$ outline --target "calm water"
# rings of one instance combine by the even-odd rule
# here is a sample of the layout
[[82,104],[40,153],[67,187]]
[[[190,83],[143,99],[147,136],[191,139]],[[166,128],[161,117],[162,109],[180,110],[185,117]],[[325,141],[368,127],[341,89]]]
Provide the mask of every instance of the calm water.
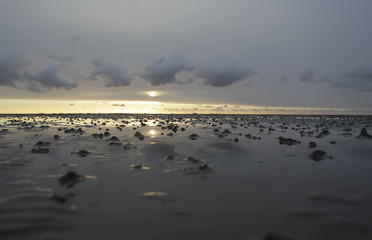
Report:
[[[372,239],[372,137],[358,137],[364,127],[372,135],[372,121],[370,117],[356,116],[291,116],[175,115],[87,115],[11,116],[1,115],[0,123],[0,239],[253,239],[307,239],[329,240]],[[315,161],[308,156],[316,150],[326,151],[321,161]],[[299,142],[290,141],[280,144],[279,137],[290,138]],[[30,153],[40,148],[48,149],[49,153]],[[78,174],[68,178],[62,178],[69,170]],[[308,146],[311,140],[318,145],[312,149]],[[192,133],[197,135],[191,140]]]

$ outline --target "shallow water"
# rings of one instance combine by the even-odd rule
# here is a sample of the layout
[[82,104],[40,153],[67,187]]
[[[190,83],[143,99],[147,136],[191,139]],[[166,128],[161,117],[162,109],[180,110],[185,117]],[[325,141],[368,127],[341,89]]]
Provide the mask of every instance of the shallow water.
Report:
[[[361,239],[372,239],[372,138],[358,137],[363,127],[372,134],[372,121],[370,117],[356,116],[312,116],[154,115],[46,115],[39,116],[1,115],[0,123],[0,239],[7,239],[229,239]],[[60,184],[60,177],[72,170],[81,176],[66,184]],[[327,155],[322,161],[314,161],[308,156],[315,150],[325,150]],[[292,138],[302,143],[293,145],[279,144],[279,137]],[[49,153],[31,153],[31,149],[48,148]],[[101,138],[93,138],[92,133],[111,133]],[[307,145],[311,141],[316,142],[317,147],[312,149]],[[137,131],[144,136],[143,140],[134,136]],[[83,149],[89,152],[86,156],[79,155]],[[268,233],[273,233],[277,238],[269,238]],[[190,139],[190,134],[196,134],[195,140]],[[34,146],[40,141],[45,143],[41,146]],[[64,131],[73,128],[83,131]],[[119,141],[110,140],[115,135]],[[53,135],[59,135],[59,139],[54,139]],[[172,131],[177,124],[177,131]]]

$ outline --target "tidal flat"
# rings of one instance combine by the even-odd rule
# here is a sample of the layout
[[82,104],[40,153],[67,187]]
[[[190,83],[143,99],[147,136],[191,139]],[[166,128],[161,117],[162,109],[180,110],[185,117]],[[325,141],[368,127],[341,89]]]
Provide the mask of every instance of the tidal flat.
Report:
[[0,115],[0,239],[48,240],[53,239],[100,239],[156,239],[307,240],[372,240],[372,116],[260,115],[200,115],[124,114],[41,114],[36,115]]

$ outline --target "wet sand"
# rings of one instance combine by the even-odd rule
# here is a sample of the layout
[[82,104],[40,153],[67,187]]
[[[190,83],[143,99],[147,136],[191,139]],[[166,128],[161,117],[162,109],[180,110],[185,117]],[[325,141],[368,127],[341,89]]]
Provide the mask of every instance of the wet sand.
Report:
[[0,239],[197,239],[308,240],[312,239],[323,240],[357,240],[372,239],[372,117],[364,116],[245,116],[223,115],[74,115],[0,115]]

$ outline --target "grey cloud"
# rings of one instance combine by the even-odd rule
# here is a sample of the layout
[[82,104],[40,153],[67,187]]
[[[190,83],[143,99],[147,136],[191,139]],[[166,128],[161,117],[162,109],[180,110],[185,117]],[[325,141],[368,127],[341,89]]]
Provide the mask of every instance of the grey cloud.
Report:
[[102,59],[94,59],[93,62],[95,69],[92,74],[92,79],[97,80],[99,76],[106,80],[106,85],[107,87],[111,87],[130,86],[131,84],[132,78],[121,66],[116,63],[115,62]]
[[30,91],[39,92],[43,92],[53,89],[51,88],[55,88],[59,89],[62,88],[66,90],[70,90],[77,87],[77,80],[73,80],[73,81],[66,79],[61,78],[60,75],[60,67],[57,65],[53,64],[42,70],[34,74],[27,73],[25,76],[27,77],[27,86]]
[[177,83],[181,85],[185,85],[193,83],[195,80],[191,78],[189,78],[185,81],[177,81]]
[[365,68],[363,69],[358,69],[352,70],[343,74],[343,79],[332,84],[330,87],[355,89],[359,91],[372,91],[372,68]]
[[300,73],[299,72],[299,77],[301,81],[307,82],[311,82],[314,81],[315,76],[314,69],[308,69],[310,70],[306,70]]
[[49,56],[51,59],[62,62],[69,62],[71,63],[75,61],[74,57],[70,55],[60,56],[58,56],[53,54]]
[[258,73],[252,69],[248,68],[237,62],[231,60],[227,58],[217,58],[212,61],[206,64],[202,65],[196,69],[196,76],[204,80],[204,85],[216,87],[222,87],[231,85],[244,79],[252,76]]
[[300,81],[305,82],[322,83],[328,83],[332,81],[331,79],[323,77],[321,78],[316,77],[315,74],[315,70],[313,69],[309,69],[304,71],[300,73],[299,72],[299,77]]
[[17,87],[17,83],[23,81],[23,80],[22,76],[26,66],[28,63],[28,61],[20,57],[16,56],[8,56],[4,57],[0,57],[0,85],[12,87]]
[[[157,86],[164,85],[170,83],[177,83],[176,74],[182,71],[194,71],[194,66],[183,56],[178,54],[174,54],[168,58],[164,57],[151,61],[139,75],[142,78],[153,86]],[[191,82],[190,80],[185,82],[179,82],[179,84],[186,84]]]
[[281,83],[286,83],[290,82],[290,80],[287,75],[283,75],[279,77],[277,81]]
[[10,56],[6,57],[0,57],[0,85],[17,88],[26,88],[31,91],[38,92],[44,92],[53,88],[62,88],[68,90],[70,90],[77,87],[77,80],[73,81],[62,79],[59,75],[60,71],[60,67],[57,65],[51,65],[44,69],[40,71],[32,74],[29,70],[30,65],[28,60],[18,56]]

